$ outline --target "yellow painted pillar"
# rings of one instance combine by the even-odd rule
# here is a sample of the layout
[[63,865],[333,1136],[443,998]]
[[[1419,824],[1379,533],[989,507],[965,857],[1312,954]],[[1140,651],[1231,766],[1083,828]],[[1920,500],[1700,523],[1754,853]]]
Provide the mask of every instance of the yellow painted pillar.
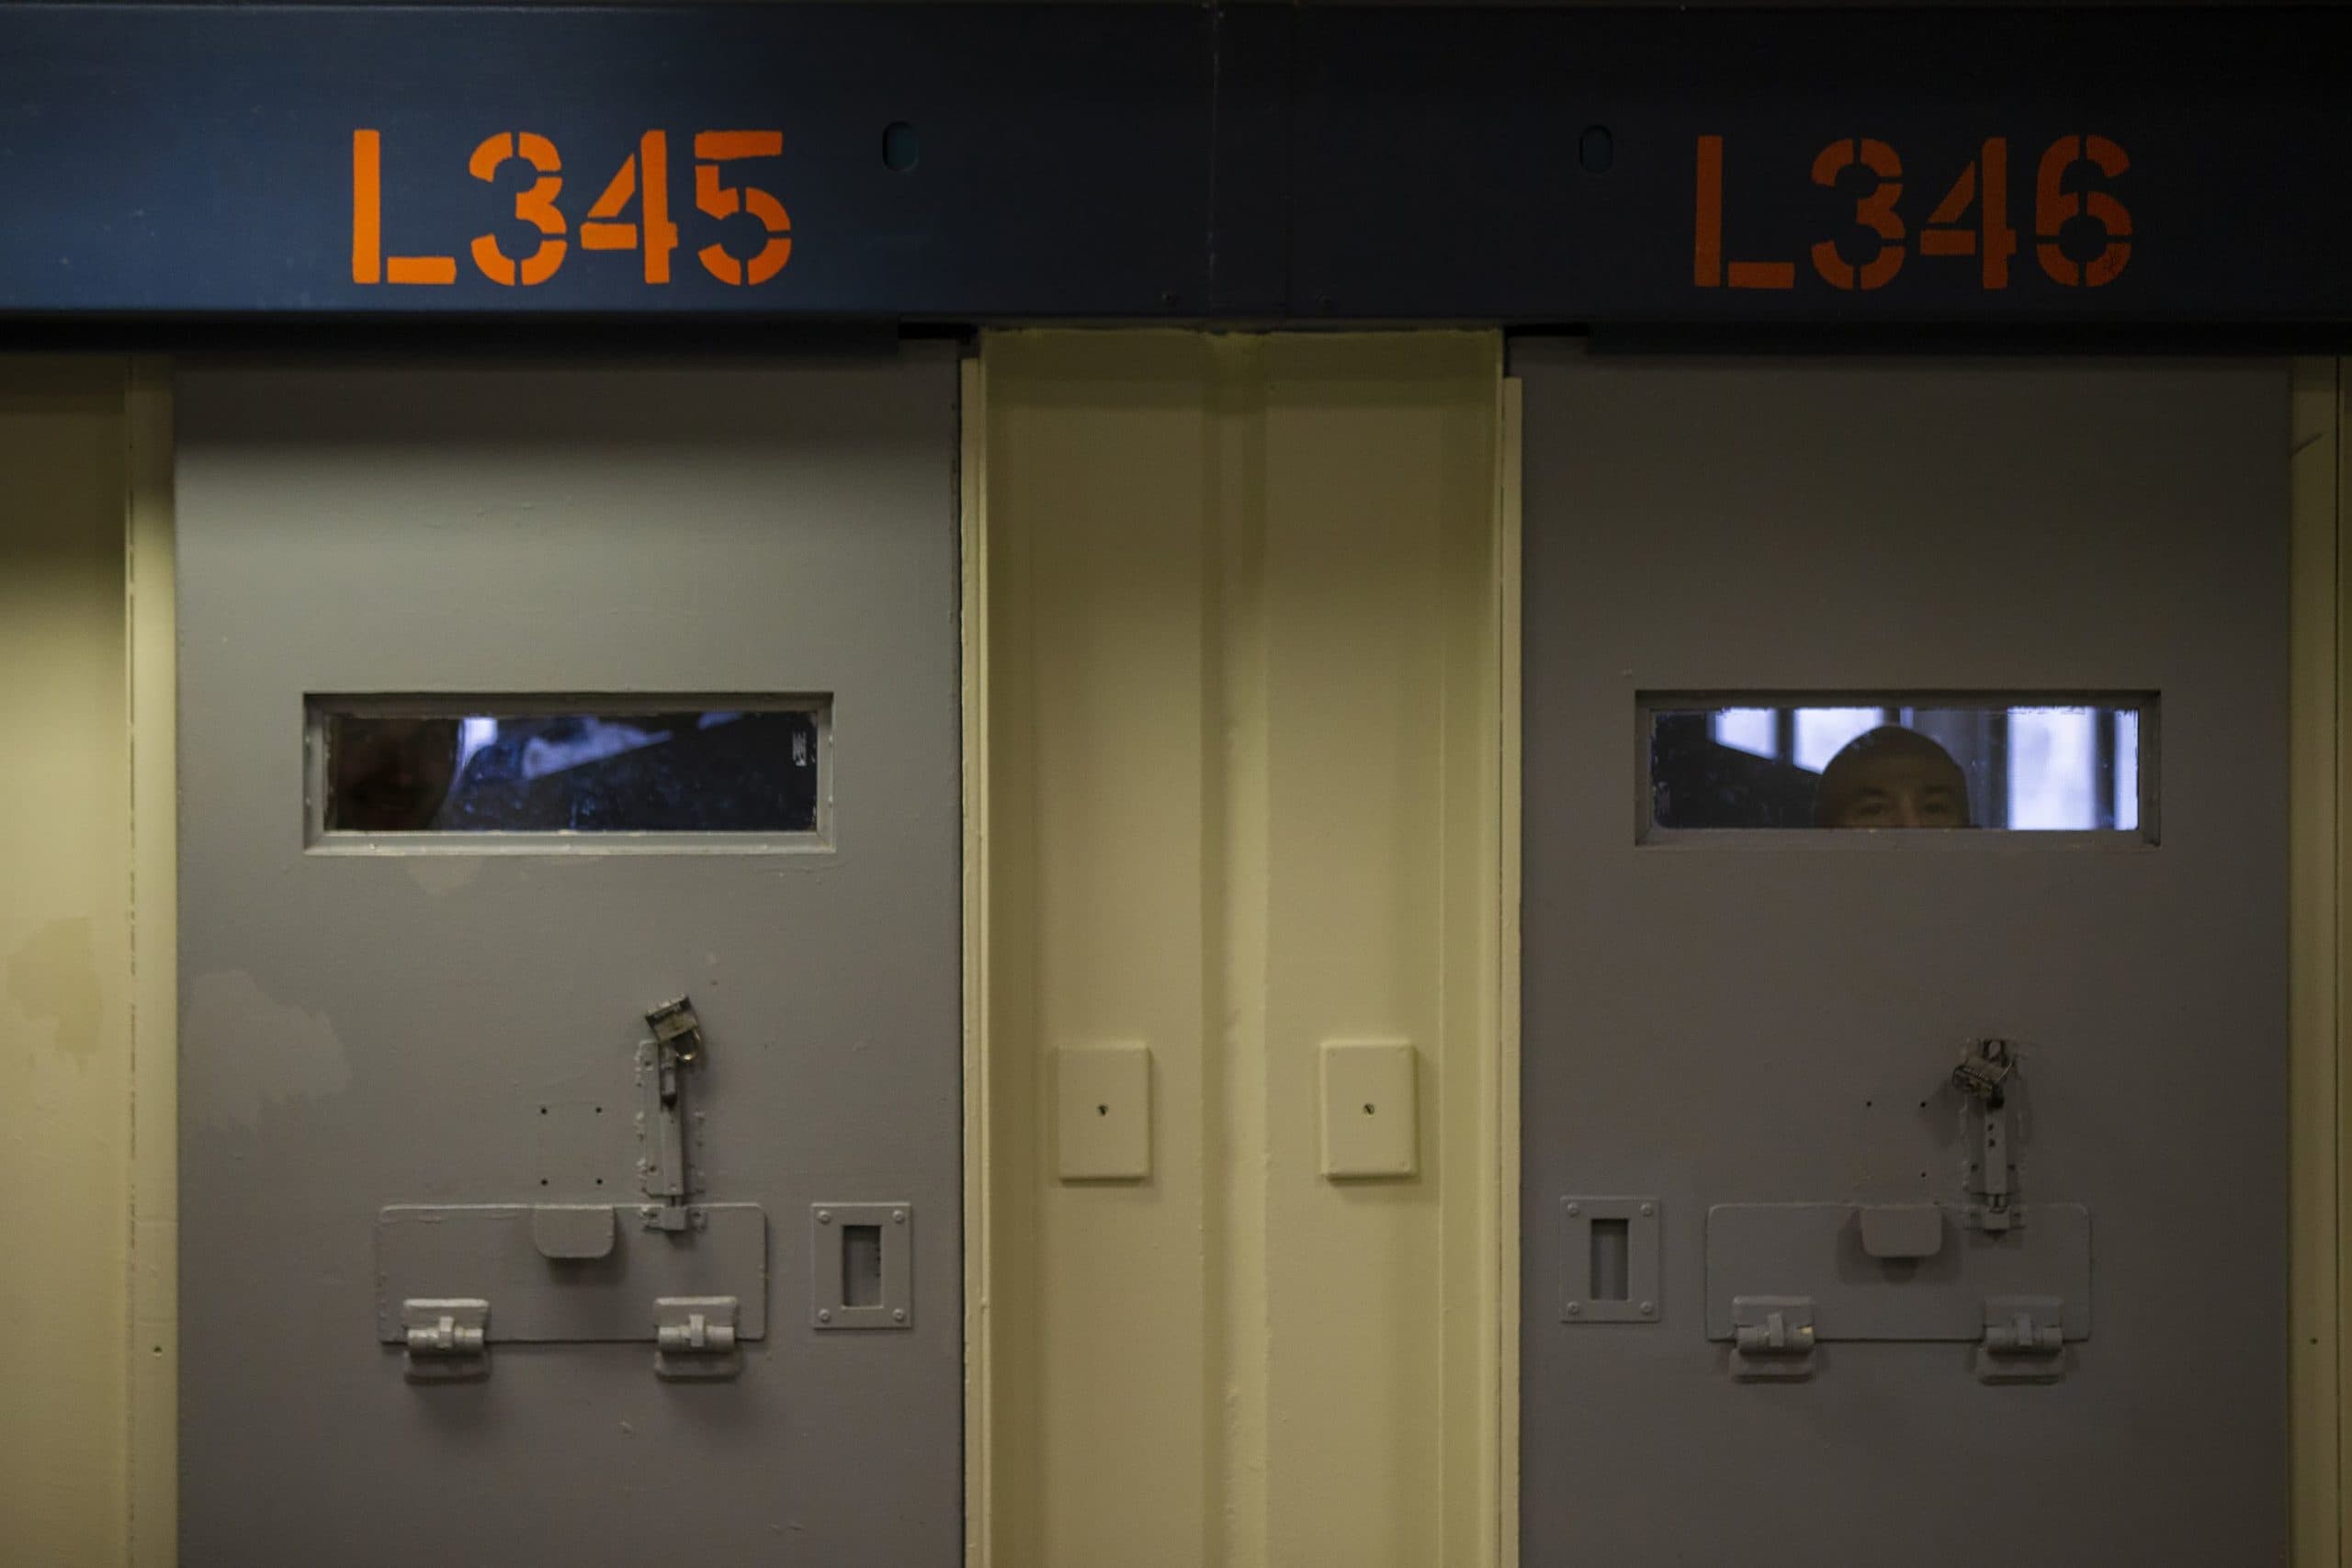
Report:
[[125,558],[123,368],[119,363],[0,358],[0,1555],[25,1564],[107,1564],[123,1562],[127,1540],[131,861]]
[[[1500,1560],[1514,1393],[1506,1386],[1515,1168],[1500,1129],[1510,1076],[1502,886],[1508,592],[1499,338],[1485,333],[1305,336],[1046,333],[989,337],[970,391],[975,721],[972,1514],[975,1560],[1005,1566],[1318,1564],[1407,1568]],[[1335,1179],[1323,1174],[1323,1048],[1347,1041],[1409,1043],[1418,1127],[1411,1175]],[[1149,1170],[1136,1179],[1069,1179],[1061,1172],[1057,1078],[1069,1051],[1122,1043],[1149,1053]]]

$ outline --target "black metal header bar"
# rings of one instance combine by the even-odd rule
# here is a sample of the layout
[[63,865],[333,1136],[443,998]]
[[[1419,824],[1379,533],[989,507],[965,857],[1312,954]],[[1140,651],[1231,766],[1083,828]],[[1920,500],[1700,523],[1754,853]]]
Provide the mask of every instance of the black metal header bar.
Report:
[[825,4],[560,7],[19,5],[0,7],[0,318],[32,322],[627,321],[980,322],[1015,320],[1461,321],[1631,330],[1658,341],[1741,332],[1831,338],[1890,329],[2136,338],[2216,332],[2272,344],[2335,338],[2352,319],[2352,109],[2340,86],[2352,13],[2325,7],[1815,10]]

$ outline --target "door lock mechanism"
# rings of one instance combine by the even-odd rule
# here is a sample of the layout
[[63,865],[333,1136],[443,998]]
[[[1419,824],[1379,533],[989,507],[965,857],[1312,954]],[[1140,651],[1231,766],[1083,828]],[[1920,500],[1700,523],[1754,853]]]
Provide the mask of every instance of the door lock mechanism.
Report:
[[731,1296],[665,1297],[656,1299],[655,1362],[657,1375],[667,1380],[721,1379],[734,1376],[742,1367],[737,1326],[739,1301]]
[[2003,1233],[2022,1221],[2022,1213],[2013,1206],[2015,1192],[2007,1095],[2019,1066],[2019,1054],[2011,1041],[1988,1037],[1969,1042],[1959,1065],[1952,1070],[1951,1082],[1974,1102],[1974,1128],[1965,1185],[1969,1201],[1962,1213],[1970,1226],[1989,1233]]
[[704,1044],[701,1025],[689,998],[682,997],[653,1009],[645,1015],[647,1022],[653,1031],[657,1045],[667,1049],[680,1065],[690,1064],[698,1058]]
[[1732,1376],[1737,1382],[1802,1381],[1811,1377],[1816,1337],[1813,1299],[1806,1296],[1735,1296],[1733,1342],[1730,1361]]
[[2047,1382],[2060,1381],[2064,1366],[2064,1300],[2054,1297],[2014,1295],[1988,1297],[1984,1303],[1984,1332],[1976,1357],[1977,1377],[1984,1382]]
[[646,1088],[640,1130],[646,1152],[640,1161],[641,1190],[659,1204],[642,1211],[648,1227],[666,1232],[684,1232],[690,1227],[688,1203],[692,1184],[683,1093],[683,1070],[699,1061],[704,1048],[703,1028],[689,998],[681,997],[649,1010],[645,1017],[653,1037],[639,1047],[639,1078]]
[[2015,1070],[2018,1061],[2013,1045],[2002,1038],[1970,1041],[1959,1066],[1953,1069],[1952,1079],[1954,1086],[1995,1109],[2000,1109],[2005,1098],[2004,1087]]
[[463,1381],[486,1377],[489,1302],[480,1298],[408,1298],[401,1303],[401,1322],[405,1351],[405,1374],[411,1382]]

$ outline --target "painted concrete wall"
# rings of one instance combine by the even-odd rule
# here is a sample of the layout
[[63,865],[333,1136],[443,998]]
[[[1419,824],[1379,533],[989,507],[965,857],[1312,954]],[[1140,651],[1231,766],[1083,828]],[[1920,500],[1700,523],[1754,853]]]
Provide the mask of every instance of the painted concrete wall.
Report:
[[[984,1101],[973,1132],[985,1181],[975,1371],[989,1398],[972,1440],[981,1558],[1004,1568],[1345,1563],[1356,1568],[1494,1562],[1505,1439],[1499,1239],[1510,1232],[1498,1122],[1503,1066],[1498,879],[1502,694],[1499,339],[1488,333],[1335,337],[1054,333],[989,337],[985,344],[986,668]],[[1320,1047],[1347,1040],[1410,1041],[1418,1055],[1419,1175],[1342,1182],[1321,1176]],[[1058,1176],[1057,1052],[1125,1042],[1150,1051],[1151,1168],[1140,1180],[1070,1182]]]
[[124,368],[119,364],[0,358],[0,1187],[10,1198],[0,1209],[0,1557],[23,1564],[107,1564],[124,1561],[128,1537],[128,1354],[132,1015],[130,778],[127,669]]

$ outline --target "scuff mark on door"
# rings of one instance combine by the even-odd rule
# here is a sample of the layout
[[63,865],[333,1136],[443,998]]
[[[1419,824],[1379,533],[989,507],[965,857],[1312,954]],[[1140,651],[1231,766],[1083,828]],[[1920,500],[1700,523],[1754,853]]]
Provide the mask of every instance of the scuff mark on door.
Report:
[[183,1082],[183,1114],[203,1122],[232,1122],[256,1127],[266,1108],[287,1100],[322,1099],[339,1094],[349,1086],[352,1073],[345,1050],[327,1017],[279,1001],[265,993],[246,971],[227,971],[198,976],[187,998],[186,1017],[189,1040],[234,1043],[206,1051],[202,1073],[189,1075]]

